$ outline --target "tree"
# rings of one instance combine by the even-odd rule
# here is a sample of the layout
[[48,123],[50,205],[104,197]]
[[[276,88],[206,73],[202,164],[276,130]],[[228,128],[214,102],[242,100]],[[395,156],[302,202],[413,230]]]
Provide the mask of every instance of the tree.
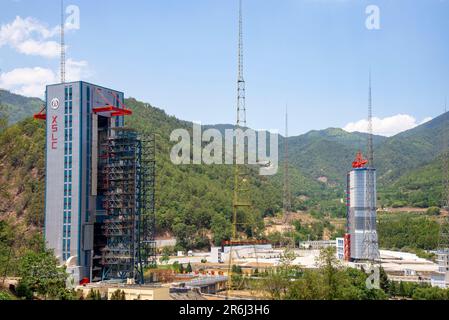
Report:
[[431,207],[427,209],[426,213],[429,215],[437,216],[440,215],[440,208],[436,207]]
[[110,300],[126,300],[126,296],[125,292],[119,289],[118,289],[112,293]]
[[390,283],[388,294],[392,297],[393,297],[397,296],[398,292],[398,288],[397,287],[396,282],[392,281]]
[[407,297],[408,295],[405,287],[404,282],[401,281],[399,285],[399,287],[398,292],[399,296],[403,297]]
[[231,269],[233,274],[242,274],[242,270],[241,266],[237,265],[232,265],[232,269]]
[[231,226],[230,222],[222,215],[220,214],[216,214],[212,217],[211,224],[211,230],[213,234],[213,241],[215,245],[219,246],[223,240],[227,240],[230,239],[231,235]]
[[448,300],[449,298],[449,290],[445,290],[437,287],[430,287],[426,288],[416,288],[413,293],[412,298],[415,300]]
[[383,267],[381,265],[380,267],[380,287],[384,292],[389,293],[390,291],[391,282],[389,281],[388,276]]
[[30,293],[39,295],[46,299],[70,299],[74,293],[66,289],[66,282],[68,275],[64,268],[58,266],[58,262],[51,251],[46,250],[42,252],[38,252],[28,251],[20,260],[18,267],[18,273],[21,278],[18,286],[22,288],[21,292],[25,294],[25,298],[30,299]]
[[329,247],[322,249],[318,258],[318,267],[322,270],[327,293],[327,299],[332,300],[337,297],[338,285],[338,271],[341,266],[339,262],[336,257],[336,249],[333,247]]
[[292,249],[288,248],[286,248],[280,258],[280,262],[282,266],[287,267],[289,267],[295,259],[296,257],[295,253]]
[[86,298],[88,300],[102,300],[100,291],[98,290],[91,289],[89,292],[89,293]]
[[168,248],[166,247],[164,247],[163,250],[162,255],[160,259],[161,264],[167,264],[170,259],[170,253]]
[[0,133],[2,133],[8,126],[9,122],[9,118],[8,116],[6,107],[0,105]]
[[0,290],[0,301],[5,300],[12,300],[12,296],[6,292],[4,292]]
[[324,282],[324,278],[321,273],[317,272],[313,270],[304,270],[301,278],[297,280],[290,285],[286,294],[285,299],[292,300],[322,300],[326,299],[326,294]]

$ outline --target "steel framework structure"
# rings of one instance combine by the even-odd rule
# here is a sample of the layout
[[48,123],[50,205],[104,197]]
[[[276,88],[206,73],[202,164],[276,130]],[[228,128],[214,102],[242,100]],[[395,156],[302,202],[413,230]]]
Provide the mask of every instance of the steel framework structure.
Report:
[[142,137],[141,141],[140,170],[140,182],[138,196],[139,196],[140,210],[140,235],[139,248],[140,274],[143,275],[144,270],[147,268],[155,268],[157,263],[156,254],[156,248],[155,235],[156,225],[155,213],[156,159],[156,135],[147,135]]
[[[230,246],[228,270],[227,299],[229,299],[229,291],[232,286],[232,263],[233,247],[242,243],[242,239],[239,238],[237,229],[238,225],[243,225],[238,216],[241,211],[251,207],[251,203],[249,199],[249,175],[247,169],[244,164],[239,164],[237,160],[237,154],[234,157],[234,180],[233,201],[232,205],[233,209],[232,220],[232,231],[231,240],[227,242]],[[246,83],[244,79],[243,66],[243,19],[242,0],[239,0],[239,15],[238,58],[237,92],[237,96],[236,139],[236,154],[240,148],[241,137],[239,135],[243,134],[242,130],[247,126],[246,110]],[[250,240],[244,240],[248,243],[254,243]],[[242,159],[246,159],[245,154]]]
[[141,140],[134,130],[121,127],[112,129],[108,139],[103,147],[105,162],[102,170],[104,195],[103,204],[107,217],[104,222],[103,231],[106,238],[106,245],[102,251],[103,279],[134,279],[139,283],[144,283],[144,272],[146,268],[155,264],[155,245],[154,236],[155,220],[154,216],[155,186],[155,158],[154,139]]

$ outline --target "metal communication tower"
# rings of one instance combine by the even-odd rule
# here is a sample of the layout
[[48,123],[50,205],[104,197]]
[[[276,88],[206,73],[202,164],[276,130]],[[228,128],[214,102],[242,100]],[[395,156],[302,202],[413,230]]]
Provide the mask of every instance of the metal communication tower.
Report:
[[291,199],[289,179],[289,169],[288,146],[288,111],[286,106],[285,125],[285,134],[284,157],[284,192],[283,201],[284,219],[284,223],[286,223],[288,219],[289,215],[291,211]]
[[[245,82],[243,74],[243,27],[242,4],[242,0],[239,0],[239,33],[238,56],[238,62],[237,109],[237,114],[236,129],[244,129],[247,123],[246,118],[246,105]],[[247,174],[242,165],[237,163],[237,157],[235,157],[234,166],[234,181],[233,204],[233,217],[232,240],[238,240],[237,237],[238,213],[241,208],[249,207],[250,203],[245,199],[248,191],[248,181]],[[242,131],[237,130],[236,151],[240,150],[240,140],[238,136]]]
[[372,115],[372,94],[371,71],[369,72],[369,86],[368,109],[368,143],[367,147],[368,151],[368,164],[366,174],[365,212],[364,217],[364,233],[363,246],[364,258],[369,261],[374,262],[379,256],[376,230],[374,218],[377,208],[376,208],[374,172],[373,132]]
[[64,10],[64,0],[61,0],[61,15],[60,36],[60,69],[61,83],[65,83],[66,71],[66,66],[65,45],[65,31]]
[[243,68],[243,21],[242,4],[242,0],[239,0],[239,30],[238,53],[238,84],[237,107],[237,122],[236,120],[237,127],[246,127],[247,124],[246,119],[246,84],[244,79]]
[[246,117],[246,101],[245,82],[243,74],[243,23],[242,0],[239,0],[239,29],[238,52],[238,66],[237,89],[237,110],[236,127],[237,131],[236,136],[236,142],[234,162],[234,179],[233,202],[232,229],[231,239],[229,242],[230,246],[228,272],[228,286],[227,295],[229,299],[229,291],[232,286],[232,257],[233,253],[232,249],[233,245],[239,243],[239,240],[237,226],[243,224],[239,222],[238,216],[241,210],[251,206],[248,195],[249,191],[248,180],[248,175],[243,165],[237,162],[237,153],[240,149],[240,145],[241,140],[239,136],[243,133],[241,129],[245,129],[247,124]]

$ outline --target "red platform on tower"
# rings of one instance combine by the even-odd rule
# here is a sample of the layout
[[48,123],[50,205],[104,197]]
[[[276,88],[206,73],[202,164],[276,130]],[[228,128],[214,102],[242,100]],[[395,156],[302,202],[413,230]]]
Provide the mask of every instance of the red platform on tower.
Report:
[[130,109],[114,107],[115,106],[107,106],[95,108],[93,109],[93,113],[103,116],[108,117],[123,116],[132,115],[132,111]]
[[364,159],[362,153],[360,152],[358,152],[356,156],[356,158],[354,162],[352,163],[352,167],[355,168],[363,168],[368,164],[368,160]]

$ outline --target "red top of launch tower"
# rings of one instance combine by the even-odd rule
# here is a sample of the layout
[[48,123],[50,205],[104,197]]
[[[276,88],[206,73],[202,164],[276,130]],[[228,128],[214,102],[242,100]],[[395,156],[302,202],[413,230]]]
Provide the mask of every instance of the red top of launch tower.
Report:
[[362,153],[360,152],[358,152],[356,156],[356,158],[354,162],[352,163],[352,167],[355,168],[361,168],[365,167],[366,164],[368,164],[368,160],[364,159]]

